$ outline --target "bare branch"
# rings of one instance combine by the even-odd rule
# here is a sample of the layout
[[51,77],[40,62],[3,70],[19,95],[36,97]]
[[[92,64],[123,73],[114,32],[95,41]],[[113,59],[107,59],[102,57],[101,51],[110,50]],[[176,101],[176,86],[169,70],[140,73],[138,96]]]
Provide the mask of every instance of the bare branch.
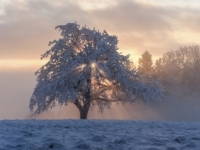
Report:
[[91,101],[97,100],[101,101],[110,102],[118,102],[123,100],[115,100],[103,98],[95,97],[96,98],[92,98]]

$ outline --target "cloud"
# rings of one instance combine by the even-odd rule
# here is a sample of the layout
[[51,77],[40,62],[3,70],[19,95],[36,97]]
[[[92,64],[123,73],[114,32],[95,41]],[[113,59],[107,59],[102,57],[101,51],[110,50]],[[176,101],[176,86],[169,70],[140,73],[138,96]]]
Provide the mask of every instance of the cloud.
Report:
[[[200,30],[199,24],[200,22],[200,10],[195,8],[186,8],[174,6],[163,6],[127,0],[125,1],[120,0],[107,2],[103,0],[99,5],[95,0],[91,1],[85,1],[81,3],[76,0],[72,1],[70,0],[66,1],[62,0],[58,2],[50,0],[36,0],[34,1],[30,0],[22,1],[16,0],[6,4],[3,8],[4,13],[0,15],[0,21],[1,19],[0,28],[1,33],[0,36],[0,59],[39,59],[40,55],[50,48],[47,45],[49,41],[59,38],[59,32],[54,30],[55,25],[65,24],[69,22],[76,22],[82,25],[86,25],[91,28],[95,27],[101,31],[105,29],[108,33],[118,35],[119,39],[119,47],[122,51],[127,49],[141,55],[147,48],[153,55],[160,56],[165,52],[176,48],[182,45],[190,43],[194,43],[198,44],[197,34]],[[184,37],[190,34],[190,38],[186,38]]]

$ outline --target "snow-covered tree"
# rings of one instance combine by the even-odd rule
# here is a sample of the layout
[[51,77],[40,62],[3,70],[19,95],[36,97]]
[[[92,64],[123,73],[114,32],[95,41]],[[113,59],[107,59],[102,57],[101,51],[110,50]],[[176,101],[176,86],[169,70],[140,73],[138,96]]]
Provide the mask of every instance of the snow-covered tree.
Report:
[[[185,94],[186,90],[187,91],[191,93],[196,92],[200,93],[200,46],[196,45],[192,45],[194,46],[187,46],[181,47],[177,50],[168,52],[163,55],[163,57],[156,61],[155,68],[155,74],[157,74],[157,76],[161,76],[164,84],[168,90],[169,90],[173,92],[177,92],[174,88],[178,90],[182,90],[184,89],[183,93]],[[173,87],[173,91],[172,91],[172,87]]]
[[153,65],[152,60],[152,56],[147,50],[142,54],[142,58],[139,59],[138,64],[139,62],[139,67],[138,68],[140,73],[143,74],[150,74],[153,68],[152,65]]
[[111,102],[121,102],[119,103],[133,102],[137,99],[143,100],[147,102],[159,100],[162,94],[162,90],[159,85],[159,81],[153,81],[147,84],[143,82],[143,78],[140,77],[136,70],[132,69],[130,60],[129,59],[129,55],[124,56],[117,52],[117,46],[118,40],[116,36],[110,36],[106,31],[100,32],[94,29],[92,30],[85,27],[81,27],[75,23],[67,23],[69,24],[57,26],[56,29],[62,30],[61,31],[62,38],[49,43],[49,45],[53,45],[51,49],[44,53],[41,57],[41,59],[50,57],[50,60],[36,72],[38,82],[30,100],[30,110],[34,112],[34,114],[38,114],[58,105],[66,105],[69,103],[76,105],[79,110],[81,119],[86,119],[90,107],[94,106],[98,106],[101,113],[106,108],[110,108]]

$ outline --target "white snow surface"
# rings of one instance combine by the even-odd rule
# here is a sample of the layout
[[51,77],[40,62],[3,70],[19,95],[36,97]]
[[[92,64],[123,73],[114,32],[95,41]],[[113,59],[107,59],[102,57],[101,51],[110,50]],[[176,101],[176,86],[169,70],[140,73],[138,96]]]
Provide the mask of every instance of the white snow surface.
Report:
[[0,150],[71,150],[81,149],[102,150],[190,150],[188,149],[196,150],[200,150],[200,123],[172,122],[143,121],[119,120],[2,120],[0,123]]

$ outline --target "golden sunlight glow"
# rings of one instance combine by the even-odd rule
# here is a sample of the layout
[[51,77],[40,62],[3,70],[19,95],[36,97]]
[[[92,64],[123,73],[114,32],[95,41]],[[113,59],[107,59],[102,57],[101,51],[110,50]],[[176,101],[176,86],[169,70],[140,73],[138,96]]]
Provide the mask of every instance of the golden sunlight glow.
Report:
[[12,60],[6,59],[8,60],[0,60],[0,70],[12,69],[27,68],[39,68],[44,65],[47,61],[48,60]]
[[[119,49],[118,53],[119,51],[122,55],[126,55],[130,54],[130,57],[129,58],[134,64],[136,67],[138,65],[138,61],[140,57],[141,59],[141,56],[144,52],[145,50],[144,48],[144,51],[141,51],[140,49],[140,53],[135,50],[127,49],[122,49],[124,50],[120,49]],[[156,56],[152,55],[152,58],[153,62],[154,62],[162,56]]]
[[101,69],[98,67],[99,72],[105,77],[106,77],[106,73]]
[[91,67],[94,68],[95,68],[96,64],[93,62],[92,64],[91,62]]
[[82,69],[86,67],[86,64],[83,64],[81,65]]
[[86,64],[83,64],[77,67],[75,68],[81,71],[86,67]]

